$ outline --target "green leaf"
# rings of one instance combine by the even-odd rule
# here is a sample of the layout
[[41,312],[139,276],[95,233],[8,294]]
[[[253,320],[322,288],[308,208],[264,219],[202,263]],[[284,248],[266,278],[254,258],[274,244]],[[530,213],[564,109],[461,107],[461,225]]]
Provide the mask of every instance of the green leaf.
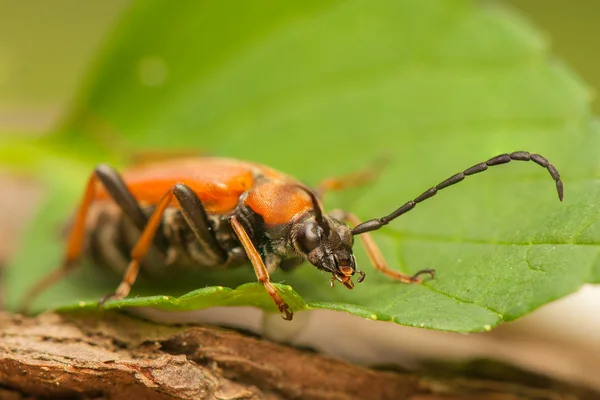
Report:
[[[480,331],[519,317],[540,306],[577,290],[583,283],[600,282],[600,162],[596,154],[600,144],[600,127],[588,113],[589,90],[564,66],[550,57],[544,37],[512,13],[472,1],[326,1],[284,2],[263,0],[258,6],[255,1],[181,3],[177,8],[154,2],[135,2],[108,40],[74,110],[61,129],[47,141],[47,157],[37,157],[39,169],[52,188],[48,202],[40,211],[11,270],[11,304],[33,281],[60,262],[61,247],[56,228],[69,216],[94,162],[122,163],[124,148],[194,148],[202,152],[258,161],[315,184],[322,178],[355,171],[388,153],[392,160],[377,181],[362,188],[328,195],[327,208],[344,207],[366,220],[386,214],[451,175],[499,153],[526,150],[546,155],[560,171],[565,183],[565,202],[559,203],[549,173],[531,162],[496,167],[446,190],[373,235],[391,268],[412,273],[424,268],[436,268],[437,278],[422,285],[402,285],[373,270],[360,246],[355,246],[359,267],[367,272],[367,279],[351,291],[339,286],[328,288],[329,276],[306,264],[292,273],[276,272],[272,278],[295,310],[325,308],[407,325],[454,331]],[[151,306],[172,310],[186,310],[219,305],[253,305],[274,312],[274,307],[248,267],[221,273],[172,274],[169,282],[137,282],[130,299],[108,303],[106,307]],[[86,266],[42,297],[37,305],[83,307],[116,287],[119,278]]]

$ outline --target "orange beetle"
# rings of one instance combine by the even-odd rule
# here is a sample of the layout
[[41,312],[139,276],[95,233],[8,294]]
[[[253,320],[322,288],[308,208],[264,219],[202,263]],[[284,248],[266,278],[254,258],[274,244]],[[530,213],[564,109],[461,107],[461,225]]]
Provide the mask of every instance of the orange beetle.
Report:
[[71,271],[85,252],[97,263],[125,271],[123,279],[115,292],[101,299],[101,304],[110,299],[122,299],[128,295],[142,264],[144,268],[157,269],[178,265],[202,269],[219,267],[226,268],[251,263],[258,279],[272,298],[285,320],[292,320],[293,312],[270,281],[269,272],[281,267],[286,270],[307,260],[319,269],[332,274],[330,285],[337,281],[352,290],[354,273],[359,273],[358,283],[364,281],[365,273],[357,269],[352,249],[355,234],[360,236],[372,264],[391,278],[407,283],[420,283],[423,275],[435,276],[433,269],[424,269],[411,276],[389,269],[378,248],[368,233],[379,228],[412,209],[419,203],[435,195],[438,191],[461,181],[467,176],[484,171],[490,166],[507,163],[513,160],[534,162],[547,169],[556,183],[559,199],[563,200],[563,186],[557,169],[541,155],[521,151],[497,156],[454,175],[409,201],[387,216],[362,223],[352,214],[339,210],[324,214],[320,202],[324,192],[358,185],[373,176],[373,171],[365,171],[340,178],[326,180],[312,190],[292,177],[256,163],[220,158],[192,158],[169,160],[143,165],[120,174],[107,165],[99,165],[91,176],[69,237],[63,266],[45,277],[26,294],[22,303],[25,310],[36,295]]

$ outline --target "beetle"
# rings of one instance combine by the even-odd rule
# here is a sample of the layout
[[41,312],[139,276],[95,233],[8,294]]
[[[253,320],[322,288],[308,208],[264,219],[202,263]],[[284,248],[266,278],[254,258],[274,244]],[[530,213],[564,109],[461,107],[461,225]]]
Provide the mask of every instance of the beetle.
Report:
[[331,273],[330,286],[337,281],[350,289],[354,288],[353,275],[358,274],[357,283],[365,280],[365,273],[358,269],[353,252],[354,236],[359,236],[374,267],[391,278],[406,283],[420,283],[425,276],[434,277],[434,269],[423,269],[411,276],[389,268],[369,232],[377,230],[409,211],[441,190],[462,181],[465,177],[482,172],[493,166],[515,161],[532,161],[548,170],[555,183],[559,198],[563,201],[563,184],[555,167],[544,156],[523,151],[496,156],[452,176],[407,202],[388,215],[362,222],[354,214],[340,210],[324,214],[321,201],[325,192],[359,185],[373,176],[372,171],[364,171],[339,178],[327,179],[313,189],[290,176],[260,164],[225,158],[189,158],[166,160],[133,167],[122,174],[104,163],[96,167],[90,177],[69,235],[63,264],[40,281],[25,294],[22,304],[25,310],[34,297],[74,269],[83,255],[88,255],[93,261],[124,271],[123,278],[115,292],[100,299],[100,305],[110,299],[122,299],[128,295],[142,265],[148,269],[163,270],[177,265],[200,270],[210,268],[228,268],[251,263],[258,281],[262,283],[285,320],[292,320],[293,312],[270,280],[269,273],[280,267],[286,271],[306,260],[320,270]]

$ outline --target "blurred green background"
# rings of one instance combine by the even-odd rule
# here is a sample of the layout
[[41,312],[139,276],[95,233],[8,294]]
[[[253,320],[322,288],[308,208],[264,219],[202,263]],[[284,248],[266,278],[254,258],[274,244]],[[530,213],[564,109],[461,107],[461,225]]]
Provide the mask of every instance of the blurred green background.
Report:
[[[0,0],[0,132],[21,133],[39,132],[51,128],[53,124],[69,106],[78,86],[86,72],[86,67],[97,51],[100,43],[129,2],[124,0],[107,0],[92,2],[84,2],[76,0],[54,0],[50,2],[35,0],[14,1],[10,0]],[[591,88],[600,88],[600,54],[597,50],[597,40],[600,36],[598,21],[600,17],[600,2],[596,0],[581,0],[570,2],[539,0],[508,0],[504,3],[518,10],[538,28],[546,32],[554,53],[568,63]],[[600,114],[600,102],[594,100],[593,109],[595,115]]]

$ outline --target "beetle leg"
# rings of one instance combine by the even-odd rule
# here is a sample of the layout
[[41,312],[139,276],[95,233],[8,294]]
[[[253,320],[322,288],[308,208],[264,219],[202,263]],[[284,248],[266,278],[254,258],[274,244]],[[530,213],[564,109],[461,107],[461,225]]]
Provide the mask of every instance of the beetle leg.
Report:
[[275,286],[271,283],[268,271],[261,257],[244,228],[236,216],[231,216],[230,222],[244,249],[254,268],[255,273],[259,282],[262,282],[265,288],[282,314],[282,318],[286,320],[292,320],[293,316],[293,312],[283,299]]
[[94,173],[106,189],[109,195],[121,209],[131,220],[140,231],[143,230],[147,223],[147,217],[142,210],[137,201],[126,185],[119,173],[111,167],[105,164],[97,166]]
[[207,214],[203,205],[197,194],[190,188],[184,184],[176,184],[173,190],[176,197],[181,207],[181,211],[184,218],[194,233],[197,240],[203,247],[205,252],[208,254],[220,264],[224,264],[227,260],[227,255],[220,246],[212,230]]
[[[436,272],[432,269],[423,269],[412,275],[405,274],[389,268],[377,245],[368,232],[359,236],[370,260],[374,267],[388,276],[396,280],[406,283],[420,283],[424,280],[420,275],[428,275],[433,279]],[[361,224],[361,222],[358,217],[350,213],[346,213],[344,218],[354,226]],[[365,278],[362,275],[359,281]]]
[[110,196],[141,231],[146,224],[146,217],[134,197],[128,189],[120,176],[114,169],[107,165],[102,164],[97,166],[88,181],[82,201],[69,234],[65,258],[60,268],[54,270],[45,276],[26,292],[21,301],[20,312],[26,312],[35,297],[70,273],[76,266],[82,252],[85,235],[85,222],[88,211],[95,198],[96,189],[98,184],[102,184]]
[[376,180],[387,163],[387,159],[381,158],[371,165],[361,170],[353,172],[349,174],[337,177],[325,179],[318,184],[315,192],[318,197],[322,199],[327,191],[336,191],[363,186]]
[[131,287],[137,278],[141,262],[142,262],[151,246],[155,235],[162,220],[163,213],[175,197],[180,204],[182,213],[186,221],[194,233],[198,241],[205,246],[207,251],[214,253],[214,256],[220,260],[224,260],[225,256],[221,248],[219,247],[215,237],[210,232],[210,226],[206,212],[200,200],[194,192],[189,187],[181,183],[175,185],[164,195],[156,206],[138,241],[131,252],[131,260],[125,272],[122,282],[114,293],[103,297],[100,301],[101,306],[107,299],[121,299],[125,297],[129,294]]
[[157,230],[162,220],[163,213],[174,197],[173,187],[163,195],[163,196],[156,206],[146,225],[142,231],[140,237],[131,252],[131,260],[126,270],[122,281],[115,292],[107,295],[100,299],[99,304],[101,306],[109,299],[121,299],[125,297],[129,294],[131,287],[137,278],[139,270],[140,264],[145,257],[152,243]]

